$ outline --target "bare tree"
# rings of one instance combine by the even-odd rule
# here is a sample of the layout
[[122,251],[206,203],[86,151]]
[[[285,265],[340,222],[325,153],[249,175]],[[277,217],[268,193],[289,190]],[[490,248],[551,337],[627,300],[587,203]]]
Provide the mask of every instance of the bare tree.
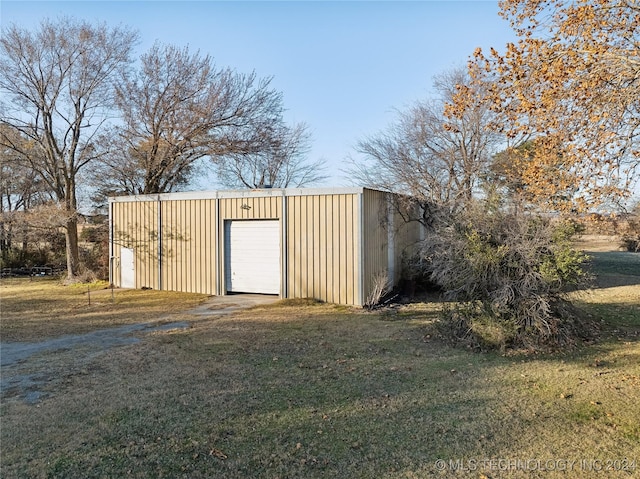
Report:
[[128,65],[130,52],[137,39],[137,34],[123,27],[110,28],[68,18],[62,18],[56,21],[44,20],[35,33],[14,25],[3,30],[0,40],[0,88],[7,96],[9,102],[3,106],[1,123],[27,138],[28,142],[15,142],[10,135],[2,133],[0,140],[3,146],[23,156],[52,191],[65,213],[65,234],[68,277],[73,278],[79,271],[76,182],[79,172],[101,155],[96,140],[98,132],[108,118],[108,111],[112,105],[111,82],[120,71]]
[[[25,211],[52,198],[47,194],[46,187],[36,172],[30,168],[27,161],[15,151],[0,144],[0,250],[3,259],[9,254],[13,247],[14,239],[22,242],[22,250],[26,249],[26,225],[24,219]],[[27,149],[26,140],[20,136],[18,132],[1,123],[0,130],[3,136],[9,137],[15,144],[22,143],[22,148]]]
[[323,160],[311,161],[307,159],[311,143],[311,135],[306,124],[300,123],[292,127],[280,123],[273,126],[270,130],[268,143],[262,151],[246,154],[230,154],[220,159],[216,165],[219,180],[225,187],[258,188],[269,186],[281,188],[292,187],[300,187],[319,182],[326,178]]
[[[482,174],[486,170],[497,142],[497,136],[488,127],[491,123],[492,113],[482,100],[482,91],[470,90],[470,79],[463,69],[456,69],[436,77],[433,85],[439,97],[423,102],[418,102],[406,111],[399,112],[398,119],[388,130],[360,141],[357,146],[357,151],[365,156],[365,162],[355,164],[351,173],[362,183],[386,190],[409,194],[425,206],[430,205],[452,210],[462,207],[471,200],[474,192],[479,186]],[[467,90],[469,98],[476,98],[462,111],[453,111],[449,107],[454,97]]]
[[6,146],[7,142],[19,146],[20,151],[30,151],[29,142],[16,130],[11,128],[5,124],[0,123],[0,138],[7,139],[0,144],[0,212],[26,210],[35,205],[52,199],[46,185],[35,170],[31,169],[28,159],[14,149]]
[[141,57],[139,70],[122,78],[118,85],[116,100],[124,122],[114,130],[112,152],[103,159],[100,174],[111,191],[130,194],[170,192],[188,183],[199,160],[209,155],[214,161],[229,155],[248,154],[260,151],[268,141],[270,126],[280,121],[282,109],[282,94],[270,88],[270,79],[258,79],[255,74],[240,74],[230,69],[216,68],[211,57],[189,52],[188,48],[180,48],[170,45],[156,44]]

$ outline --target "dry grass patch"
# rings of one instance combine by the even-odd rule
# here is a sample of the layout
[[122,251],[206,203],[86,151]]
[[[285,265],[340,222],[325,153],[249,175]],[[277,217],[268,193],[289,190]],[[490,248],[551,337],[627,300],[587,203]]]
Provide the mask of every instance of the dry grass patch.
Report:
[[[34,406],[11,396],[2,400],[2,477],[172,477],[205,478],[345,477],[364,478],[496,477],[531,478],[531,470],[496,471],[476,465],[483,459],[607,461],[626,458],[640,460],[640,344],[637,340],[607,341],[566,354],[527,357],[480,354],[450,347],[434,338],[433,323],[440,305],[425,303],[367,313],[328,304],[287,301],[226,316],[197,320],[190,329],[153,333],[140,343],[111,350],[48,385],[48,396]],[[568,477],[602,477],[602,473],[581,471],[579,461]],[[545,471],[543,478],[567,477],[566,471]],[[458,461],[462,465],[476,464],[475,469],[453,471]],[[607,477],[633,477],[626,471],[613,471]],[[640,328],[640,315],[631,312],[636,329]],[[448,461],[443,469],[437,459]]]
[[607,235],[585,234],[577,236],[574,240],[575,247],[582,250],[594,252],[624,251],[622,237],[617,235]]
[[0,335],[3,341],[31,341],[69,334],[78,334],[107,327],[151,321],[156,321],[165,314],[175,313],[195,306],[205,299],[205,295],[159,291],[124,290],[116,289],[112,293],[105,282],[64,286],[57,280],[38,278],[33,280],[23,279],[1,279],[0,284],[0,306],[1,310]]

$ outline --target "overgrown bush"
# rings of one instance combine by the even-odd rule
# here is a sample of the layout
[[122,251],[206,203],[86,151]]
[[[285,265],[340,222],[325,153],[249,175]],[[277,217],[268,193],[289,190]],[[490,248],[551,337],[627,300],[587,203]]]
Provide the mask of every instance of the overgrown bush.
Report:
[[101,224],[103,225],[84,227],[79,237],[83,242],[80,249],[80,257],[83,273],[98,279],[108,279],[109,275],[108,231],[107,224]]
[[632,252],[640,252],[640,217],[633,217],[628,219],[627,224],[622,236],[622,245],[627,251]]
[[430,275],[429,262],[419,250],[418,252],[408,255],[403,255],[402,262],[401,278],[402,294],[409,297],[413,297],[415,293],[434,292],[439,292],[441,288],[431,280]]
[[623,246],[627,251],[631,252],[640,253],[640,234],[635,235],[625,235],[622,239]]
[[81,274],[83,275],[87,274],[91,277],[104,280],[108,279],[109,275],[108,252],[108,247],[105,247],[103,243],[97,243],[81,247],[79,251],[81,263]]
[[392,290],[392,284],[388,277],[388,273],[387,270],[383,270],[374,275],[372,279],[371,291],[369,293],[363,306],[370,309],[378,305],[383,298]]
[[22,235],[15,239],[10,243],[5,241],[0,252],[0,268],[29,268],[33,266],[41,266],[49,264],[57,265],[66,263],[64,240],[64,234],[56,230],[50,229],[43,229],[26,235]]
[[482,347],[498,348],[526,346],[530,347],[547,343],[566,344],[592,327],[582,322],[579,312],[568,303],[564,296],[568,287],[585,282],[589,278],[581,266],[588,257],[572,248],[570,238],[575,232],[575,226],[570,223],[556,223],[548,219],[485,209],[479,205],[444,221],[425,242],[423,253],[428,262],[430,278],[442,287],[445,298],[456,303],[443,311],[441,326],[444,332],[452,338]]

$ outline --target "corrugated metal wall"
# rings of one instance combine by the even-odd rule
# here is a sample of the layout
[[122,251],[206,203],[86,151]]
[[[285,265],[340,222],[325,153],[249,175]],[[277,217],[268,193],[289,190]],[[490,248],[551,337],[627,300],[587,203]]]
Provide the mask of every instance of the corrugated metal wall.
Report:
[[199,200],[170,200],[161,202],[162,214],[162,255],[161,259],[162,283],[158,288],[178,291],[209,294],[215,294],[216,288],[216,275],[217,267],[215,230],[216,220],[216,209],[215,200],[209,199]]
[[366,302],[369,295],[373,287],[376,275],[388,271],[389,266],[388,261],[388,235],[387,200],[388,194],[380,191],[365,189],[363,193],[363,276],[363,295],[362,302]]
[[369,295],[373,288],[376,276],[386,271],[393,285],[397,285],[402,278],[403,270],[403,263],[405,256],[413,253],[418,245],[421,226],[417,221],[407,223],[399,210],[407,206],[391,194],[374,190],[364,189],[363,196],[363,235],[364,239],[363,252],[364,259],[363,292],[363,302],[367,301]]
[[328,302],[352,305],[360,304],[358,255],[359,241],[359,194],[333,194],[327,195],[293,196],[287,197],[287,296],[292,297],[312,297]]
[[112,224],[117,225],[112,234],[113,251],[112,268],[112,278],[115,285],[120,286],[121,271],[119,258],[121,248],[129,248],[134,251],[135,269],[135,288],[141,288],[146,287],[157,288],[158,282],[158,216],[157,201],[137,201],[131,202],[112,203]]
[[[148,287],[160,289],[209,294],[223,294],[224,285],[218,286],[217,278],[224,278],[223,263],[223,241],[217,241],[217,235],[223,235],[223,223],[225,219],[278,219],[282,201],[282,197],[263,197],[257,198],[187,199],[152,201],[116,201],[112,203],[113,255],[116,259],[113,265],[113,281],[116,286],[120,286],[120,270],[119,265],[120,247],[127,247],[134,250],[136,277],[136,288]],[[220,208],[219,226],[217,226],[217,200]],[[162,226],[162,236],[158,235],[160,219]],[[158,214],[158,204],[161,204],[161,219]]]
[[[267,194],[221,192],[220,196],[182,198],[178,195],[160,195],[155,202],[146,197],[119,198],[111,202],[112,236],[112,279],[116,287],[120,285],[119,259],[121,246],[134,249],[136,286],[208,294],[225,294],[224,247],[224,220],[255,219],[279,219],[281,227],[283,286],[281,295],[285,297],[311,297],[329,302],[359,306],[366,300],[376,274],[390,269],[390,261],[394,263],[393,274],[395,283],[400,279],[402,252],[405,246],[420,237],[416,225],[405,225],[397,212],[389,224],[389,194],[380,191],[351,189],[345,193],[305,194],[297,189],[295,194],[285,195],[282,190],[273,190]],[[389,251],[390,238],[394,249]],[[392,239],[389,233],[390,223],[392,227]]]
[[279,219],[282,209],[282,196],[269,196],[265,197],[220,198],[220,214],[222,220],[229,219]]

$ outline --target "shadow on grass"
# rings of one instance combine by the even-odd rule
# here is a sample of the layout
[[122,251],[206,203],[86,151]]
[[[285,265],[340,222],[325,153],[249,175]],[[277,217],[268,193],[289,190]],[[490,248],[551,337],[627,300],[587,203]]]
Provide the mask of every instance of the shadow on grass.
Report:
[[605,288],[621,286],[636,285],[640,284],[640,253],[626,252],[589,252],[588,270],[595,276],[595,287],[600,288]]

